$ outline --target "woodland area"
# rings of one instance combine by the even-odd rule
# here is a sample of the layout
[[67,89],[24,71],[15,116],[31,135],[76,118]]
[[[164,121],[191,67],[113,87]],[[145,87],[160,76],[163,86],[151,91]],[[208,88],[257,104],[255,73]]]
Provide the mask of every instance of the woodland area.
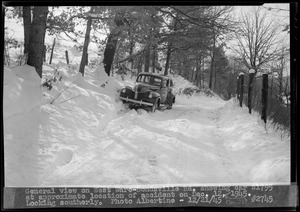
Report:
[[[209,188],[219,185],[245,186],[250,185],[289,185],[296,180],[291,169],[296,167],[293,158],[293,150],[296,143],[294,129],[296,105],[294,100],[296,79],[290,76],[295,65],[293,38],[294,24],[291,17],[296,4],[265,4],[257,6],[184,5],[130,6],[41,6],[19,5],[15,2],[3,2],[3,47],[4,62],[3,70],[4,180],[5,186],[19,189],[38,187],[91,187],[143,188],[164,187],[168,185],[198,185]],[[259,203],[253,194],[237,198],[236,193],[226,193],[222,199],[247,208],[249,203],[278,206],[278,201]],[[167,76],[156,86],[139,81],[138,74],[143,72],[154,73]],[[65,207],[73,198],[52,197],[49,202],[56,201],[58,207]],[[37,196],[30,200],[21,195],[23,204],[28,208],[40,202]],[[122,96],[129,88],[133,104],[123,102]],[[172,108],[165,102],[157,106],[158,101],[169,96],[173,101]],[[99,202],[112,202],[109,206],[116,207],[109,198],[99,198]],[[177,202],[185,207],[190,200],[183,196],[184,202]],[[12,201],[5,201],[11,206],[24,208]],[[91,205],[79,205],[78,207],[90,207]],[[122,206],[133,208],[128,204]]]
[[[289,24],[280,24],[268,18],[268,12],[275,8],[256,8],[244,14],[238,20],[235,15],[233,6],[122,6],[118,7],[108,6],[74,7],[21,6],[5,7],[6,18],[18,18],[23,21],[24,31],[24,44],[19,43],[12,38],[5,37],[5,53],[6,65],[9,60],[9,47],[24,45],[23,54],[28,56],[27,63],[35,67],[38,74],[42,79],[43,73],[42,67],[45,53],[51,51],[51,46],[45,46],[45,34],[58,36],[63,34],[75,43],[82,54],[79,71],[83,76],[85,72],[85,66],[88,62],[89,43],[97,44],[101,61],[89,61],[97,63],[103,63],[108,76],[112,75],[113,70],[123,64],[130,70],[137,70],[137,72],[159,72],[165,75],[178,74],[192,82],[201,89],[207,88],[220,95],[223,99],[228,100],[236,95],[237,87],[237,78],[242,71],[248,78],[248,72],[251,68],[255,70],[254,84],[257,84],[253,98],[260,95],[259,80],[263,71],[267,70],[271,79],[269,87],[273,105],[281,105],[279,110],[289,108],[289,95],[290,91],[289,74],[284,72],[289,62],[289,43],[282,42],[289,34]],[[233,51],[234,55],[227,55],[228,50]],[[247,99],[247,88],[244,97]],[[84,39],[83,43],[77,40]]]

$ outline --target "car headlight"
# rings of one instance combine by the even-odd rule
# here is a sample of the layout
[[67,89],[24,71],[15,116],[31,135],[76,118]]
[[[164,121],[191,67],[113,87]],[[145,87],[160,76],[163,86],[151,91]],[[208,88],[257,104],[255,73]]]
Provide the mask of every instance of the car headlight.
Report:
[[149,96],[147,97],[152,98],[153,97],[152,93],[149,93]]

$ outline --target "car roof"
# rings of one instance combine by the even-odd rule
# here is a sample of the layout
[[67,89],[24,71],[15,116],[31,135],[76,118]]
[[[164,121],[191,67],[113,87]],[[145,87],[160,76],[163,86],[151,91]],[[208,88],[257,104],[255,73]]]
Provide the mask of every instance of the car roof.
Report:
[[168,76],[160,74],[147,72],[142,72],[138,74],[141,75],[150,75],[162,78],[166,79],[170,79],[170,76]]

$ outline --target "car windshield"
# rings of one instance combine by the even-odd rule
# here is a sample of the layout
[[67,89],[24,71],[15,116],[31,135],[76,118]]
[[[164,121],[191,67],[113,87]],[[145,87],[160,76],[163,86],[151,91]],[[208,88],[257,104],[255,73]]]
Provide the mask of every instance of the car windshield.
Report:
[[139,75],[136,81],[137,82],[143,83],[151,85],[160,86],[161,84],[161,78],[149,75]]

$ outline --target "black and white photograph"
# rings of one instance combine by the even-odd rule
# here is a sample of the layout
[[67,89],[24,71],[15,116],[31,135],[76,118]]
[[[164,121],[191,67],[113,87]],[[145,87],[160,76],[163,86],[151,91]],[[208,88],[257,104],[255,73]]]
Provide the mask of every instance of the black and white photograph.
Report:
[[[4,187],[27,188],[81,187],[152,188],[182,186],[222,186],[291,185],[291,48],[290,3],[268,3],[256,5],[161,5],[99,5],[73,6],[18,5],[2,4],[4,14],[3,57],[3,111]],[[29,194],[42,194],[37,190],[24,190]]]

